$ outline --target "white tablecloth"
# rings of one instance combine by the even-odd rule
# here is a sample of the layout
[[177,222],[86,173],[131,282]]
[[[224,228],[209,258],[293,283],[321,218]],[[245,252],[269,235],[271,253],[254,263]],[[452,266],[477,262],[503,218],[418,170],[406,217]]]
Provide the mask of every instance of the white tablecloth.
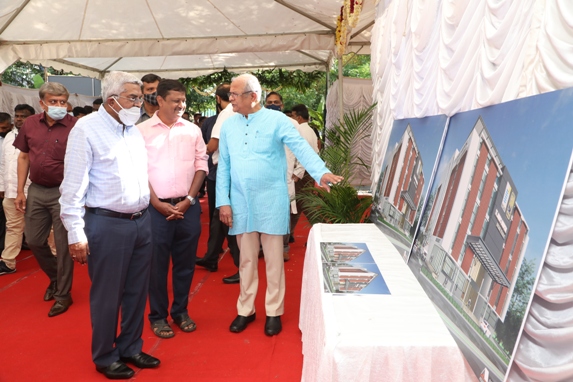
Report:
[[[476,381],[475,376],[431,302],[395,248],[380,230],[373,224],[326,225],[319,224],[312,228],[309,235],[303,275],[300,317],[304,358],[302,380],[307,382],[394,381]],[[323,279],[320,242],[366,243],[390,290],[390,295],[335,295],[323,292]]]

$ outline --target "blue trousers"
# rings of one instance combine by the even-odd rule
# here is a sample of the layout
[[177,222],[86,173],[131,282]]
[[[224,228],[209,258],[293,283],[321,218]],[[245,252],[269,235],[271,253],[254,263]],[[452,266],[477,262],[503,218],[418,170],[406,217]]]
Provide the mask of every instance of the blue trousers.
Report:
[[149,289],[150,312],[148,317],[151,323],[168,318],[169,301],[167,285],[170,261],[172,262],[172,278],[173,300],[170,312],[172,319],[187,313],[188,297],[194,273],[197,248],[201,230],[200,216],[202,207],[198,203],[189,207],[184,215],[184,219],[167,221],[165,216],[160,213],[150,205],[149,209],[152,221],[153,249],[153,256]]
[[[88,258],[88,271],[92,283],[90,291],[90,311],[92,326],[92,359],[96,365],[106,367],[123,357],[129,357],[141,352],[143,343],[142,335],[152,253],[151,234],[151,215],[146,211],[140,219],[133,220],[102,216],[86,212],[84,219],[90,254]],[[118,336],[117,332],[120,309],[121,307],[121,330]]]

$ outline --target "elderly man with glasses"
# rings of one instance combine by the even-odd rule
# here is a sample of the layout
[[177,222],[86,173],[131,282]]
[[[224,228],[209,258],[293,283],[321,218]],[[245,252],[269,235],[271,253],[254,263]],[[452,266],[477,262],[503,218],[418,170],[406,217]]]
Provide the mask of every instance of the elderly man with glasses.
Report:
[[[90,310],[92,329],[92,358],[97,370],[110,379],[129,379],[135,372],[125,364],[129,363],[141,368],[151,368],[159,366],[160,360],[142,352],[142,334],[152,255],[152,238],[151,218],[147,209],[151,198],[148,182],[147,154],[144,140],[139,130],[134,125],[139,118],[143,99],[139,79],[131,74],[112,71],[102,81],[103,106],[99,110],[81,119],[70,134],[65,160],[65,176],[61,188],[61,217],[67,229],[71,256],[80,264],[88,263],[88,270],[92,283],[90,293]],[[121,332],[117,335],[118,319],[121,310]]]
[[240,250],[240,293],[237,305],[238,315],[231,324],[230,331],[237,333],[246,329],[247,325],[255,320],[255,302],[258,286],[258,258],[259,248],[262,243],[266,265],[267,287],[265,300],[266,320],[264,331],[267,336],[277,335],[282,329],[281,317],[284,312],[285,278],[283,256],[283,235],[288,233],[290,205],[285,174],[287,167],[284,145],[288,146],[309,172],[325,189],[330,190],[328,183],[337,183],[343,178],[329,172],[324,163],[301,136],[288,118],[280,112],[263,108],[260,103],[261,87],[256,77],[249,74],[243,74],[234,79],[231,84],[229,98],[235,114],[227,119],[222,126],[219,144],[219,161],[216,188],[216,206],[220,208],[220,220],[230,227],[229,234],[236,235]]
[[[67,232],[60,219],[60,207],[58,200],[60,196],[59,187],[63,179],[64,171],[64,158],[68,136],[78,119],[67,114],[68,90],[61,84],[47,81],[39,90],[40,106],[44,112],[30,116],[24,122],[13,144],[19,151],[17,170],[17,196],[14,203],[17,210],[25,215],[25,233],[28,244],[44,273],[48,276],[50,283],[44,295],[44,301],[56,300],[47,315],[52,317],[66,312],[72,303],[71,292],[74,265],[68,251]],[[55,242],[58,256],[54,257],[48,244],[48,239],[53,224]],[[26,197],[25,190],[28,174],[31,181]]]

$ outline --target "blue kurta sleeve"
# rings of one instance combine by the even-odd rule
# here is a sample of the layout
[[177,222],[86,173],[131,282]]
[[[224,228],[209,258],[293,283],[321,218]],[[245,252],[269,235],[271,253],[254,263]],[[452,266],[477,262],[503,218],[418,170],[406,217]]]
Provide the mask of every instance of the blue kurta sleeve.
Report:
[[281,119],[280,127],[278,131],[281,140],[294,154],[298,161],[302,163],[307,172],[319,183],[323,175],[330,172],[326,167],[322,160],[314,151],[305,139],[300,134],[286,116]]

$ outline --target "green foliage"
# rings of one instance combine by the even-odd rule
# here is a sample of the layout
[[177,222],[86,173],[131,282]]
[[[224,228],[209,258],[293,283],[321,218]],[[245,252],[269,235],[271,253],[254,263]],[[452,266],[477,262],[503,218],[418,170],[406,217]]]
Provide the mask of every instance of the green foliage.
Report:
[[513,349],[515,345],[520,328],[524,319],[526,309],[528,304],[535,279],[534,268],[534,264],[532,260],[525,259],[522,264],[514,289],[506,317],[503,323],[499,320],[495,329],[498,340],[503,344],[505,349]]
[[365,160],[358,155],[352,152],[352,148],[361,141],[369,137],[372,127],[372,116],[376,103],[367,108],[360,110],[353,110],[344,114],[342,122],[339,120],[332,128],[326,131],[325,136],[326,146],[322,153],[322,157],[329,169],[335,174],[343,176],[345,183],[350,183],[352,178],[360,167],[367,167]]
[[325,102],[323,97],[316,109],[310,108],[312,107],[307,106],[311,119],[309,123],[310,126],[315,128],[319,131],[324,131],[324,116]]
[[330,223],[334,224],[347,223],[361,223],[365,214],[370,207],[372,201],[370,196],[359,198],[356,189],[350,185],[341,183],[332,187],[329,193],[325,189],[312,187],[306,188],[300,197],[307,218],[311,224],[322,223]]
[[352,152],[352,148],[361,140],[369,136],[372,125],[372,115],[375,104],[365,109],[354,111],[345,114],[343,119],[326,132],[327,147],[322,151],[322,157],[331,172],[344,177],[342,182],[332,187],[330,193],[321,188],[308,187],[304,189],[302,194],[298,196],[302,201],[305,213],[310,223],[358,223],[367,221],[367,215],[372,203],[372,197],[359,197],[356,190],[350,182],[358,167],[366,165],[363,159]]
[[[7,68],[2,74],[2,81],[7,84],[24,88],[36,88],[38,84],[41,84],[38,78],[42,79],[44,75],[44,66],[32,64],[18,61]],[[72,74],[56,70],[51,67],[47,69],[48,74],[55,75],[59,75]]]

